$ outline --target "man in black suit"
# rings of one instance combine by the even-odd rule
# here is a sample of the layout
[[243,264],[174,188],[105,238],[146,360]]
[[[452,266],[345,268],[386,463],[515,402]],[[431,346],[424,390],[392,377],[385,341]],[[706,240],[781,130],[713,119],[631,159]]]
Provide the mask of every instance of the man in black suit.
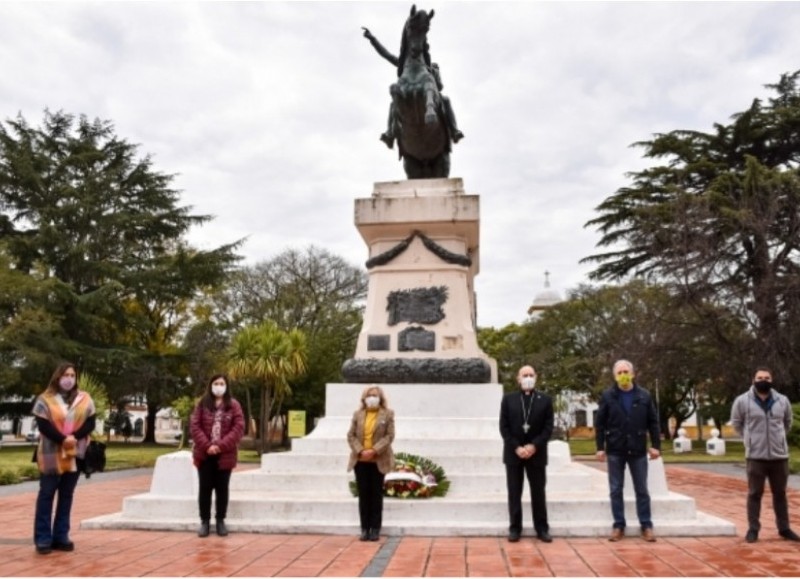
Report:
[[554,418],[553,406],[551,398],[535,389],[536,375],[533,366],[523,366],[518,373],[517,379],[519,390],[505,395],[502,399],[500,413],[500,432],[504,442],[503,460],[506,468],[509,516],[509,542],[518,542],[522,531],[522,497],[524,478],[527,474],[531,494],[534,528],[538,538],[544,542],[552,542],[548,522],[545,491],[546,483],[547,446],[553,430]]

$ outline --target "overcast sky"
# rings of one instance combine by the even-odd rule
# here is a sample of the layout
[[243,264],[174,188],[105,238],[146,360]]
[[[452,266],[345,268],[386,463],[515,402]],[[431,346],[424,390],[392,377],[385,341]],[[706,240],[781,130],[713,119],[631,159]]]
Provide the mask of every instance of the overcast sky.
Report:
[[[265,260],[290,247],[322,246],[361,267],[369,255],[353,223],[353,199],[370,196],[374,182],[404,179],[402,164],[377,138],[385,124],[395,70],[372,49],[359,28],[366,25],[393,53],[399,52],[401,30],[412,2],[56,2],[0,2],[0,119],[22,116],[39,126],[45,108],[112,120],[118,135],[140,145],[140,153],[152,155],[156,170],[174,174],[185,205],[216,219],[191,233],[190,242],[206,249],[247,236],[242,252],[248,264]],[[418,9],[436,9],[429,36],[432,59],[439,63],[444,84],[466,138],[454,147],[450,177],[462,177],[467,193],[481,195],[481,271],[476,281],[479,326],[499,326],[523,321],[536,293],[543,289],[545,269],[551,272],[552,287],[562,293],[584,281],[590,268],[577,262],[596,251],[597,232],[583,228],[600,202],[628,183],[624,173],[646,166],[632,143],[672,129],[707,130],[745,108],[783,73],[800,69],[800,3],[417,2]]]

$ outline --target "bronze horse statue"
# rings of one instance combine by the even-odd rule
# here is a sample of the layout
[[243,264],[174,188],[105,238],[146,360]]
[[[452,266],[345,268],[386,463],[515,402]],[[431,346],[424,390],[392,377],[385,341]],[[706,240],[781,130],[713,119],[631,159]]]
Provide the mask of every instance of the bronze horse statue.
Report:
[[400,64],[398,81],[389,87],[392,98],[392,120],[400,154],[408,179],[436,178],[448,178],[450,169],[451,137],[440,92],[434,72],[429,62],[427,36],[434,11],[417,10],[413,5],[404,27],[399,60]]

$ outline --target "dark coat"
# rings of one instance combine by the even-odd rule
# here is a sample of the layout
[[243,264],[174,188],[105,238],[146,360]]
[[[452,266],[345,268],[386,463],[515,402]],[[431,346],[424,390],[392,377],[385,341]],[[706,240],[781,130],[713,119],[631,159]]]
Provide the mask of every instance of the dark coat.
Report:
[[[244,416],[240,405],[235,399],[231,399],[231,404],[229,408],[223,410],[221,425],[221,438],[216,444],[220,447],[219,464],[219,470],[232,470],[237,463],[238,444],[244,434]],[[193,441],[193,462],[198,467],[208,456],[207,451],[211,444],[211,433],[214,421],[214,412],[199,403],[192,414],[190,421],[190,430]]]
[[[547,449],[549,440],[552,434],[554,423],[554,414],[552,400],[548,395],[535,390],[530,394],[534,398],[530,403],[528,397],[518,390],[504,395],[501,403],[499,429],[504,442],[503,458],[504,464],[519,464],[523,462],[514,451],[520,446],[531,444],[535,446],[536,452],[529,460],[534,464],[543,466],[547,465]],[[526,405],[531,404],[528,422],[530,429],[526,434],[523,428],[524,420],[523,416],[522,397],[526,399]]]
[[615,385],[605,391],[601,397],[595,422],[596,446],[598,451],[604,450],[607,454],[618,455],[640,456],[647,453],[647,434],[650,433],[650,443],[653,448],[660,450],[660,432],[658,418],[652,398],[648,391],[634,384],[632,405],[630,415],[625,410],[620,399],[620,389]]

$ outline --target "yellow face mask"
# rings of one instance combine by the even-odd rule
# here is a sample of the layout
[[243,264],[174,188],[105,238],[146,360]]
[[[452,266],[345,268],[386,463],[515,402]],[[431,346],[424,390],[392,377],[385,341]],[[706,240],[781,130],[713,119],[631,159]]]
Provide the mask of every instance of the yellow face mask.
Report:
[[629,374],[619,374],[616,378],[617,383],[622,390],[630,390],[633,386],[633,377]]

